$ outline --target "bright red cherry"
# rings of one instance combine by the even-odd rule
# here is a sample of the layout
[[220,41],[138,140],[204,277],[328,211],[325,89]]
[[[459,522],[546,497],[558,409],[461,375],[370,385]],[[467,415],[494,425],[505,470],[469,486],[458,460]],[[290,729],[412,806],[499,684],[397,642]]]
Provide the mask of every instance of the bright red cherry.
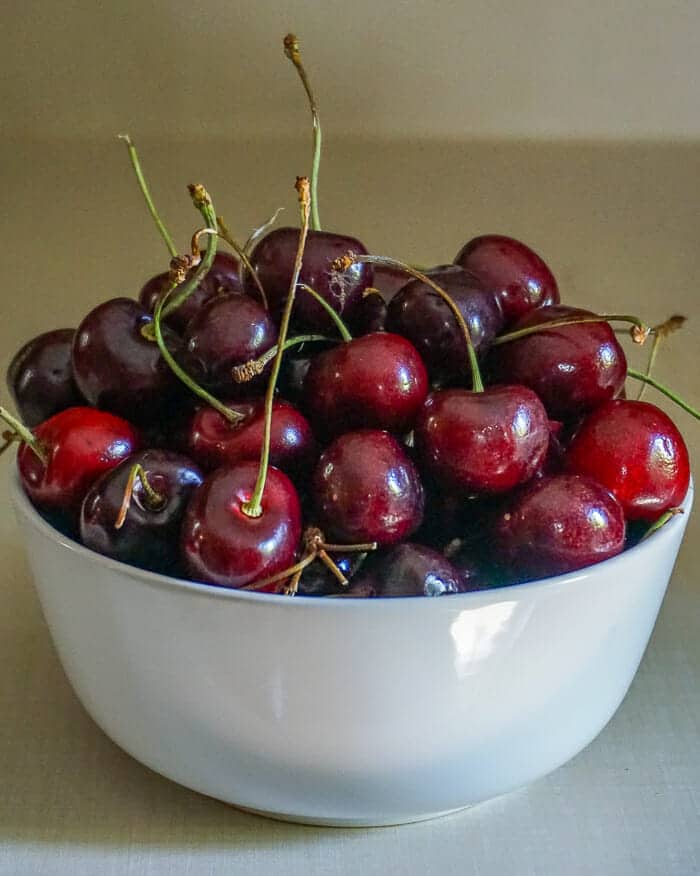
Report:
[[418,456],[426,470],[445,488],[468,494],[503,493],[530,479],[539,468],[547,454],[550,433],[547,416],[542,404],[534,392],[523,386],[497,386],[478,392],[456,389],[437,391],[429,396],[415,425],[415,439]]
[[386,545],[396,543],[410,536],[421,524],[423,515],[424,494],[418,471],[396,439],[386,432],[368,429],[345,433],[336,439],[322,454],[316,467],[313,482],[313,495],[319,524],[325,533],[345,543],[375,542]]
[[[252,497],[258,473],[258,461],[246,461],[218,469],[207,477],[190,501],[182,528],[181,541],[182,556],[188,572],[196,580],[233,588],[240,588],[284,570],[294,563],[302,531],[301,507],[297,493],[292,483],[284,473],[273,467],[269,467],[262,499],[262,514],[258,517],[250,517],[242,508]],[[277,589],[275,584],[263,589]]]
[[456,256],[455,263],[473,273],[483,283],[484,287],[498,298],[506,324],[510,324],[534,308],[558,303],[560,299],[556,280],[545,262],[532,250],[520,241],[505,236],[489,234],[477,237],[469,241]]
[[[356,254],[367,254],[366,248],[355,238],[323,231],[310,231],[307,239],[299,282],[311,286],[341,317],[351,312],[355,304],[361,299],[363,290],[372,284],[373,270],[369,265],[353,265],[341,275],[332,270],[332,261],[350,251]],[[267,295],[272,316],[278,322],[289,290],[299,238],[299,228],[284,227],[272,231],[257,244],[250,256],[250,260]],[[294,311],[295,322],[314,330],[329,332],[335,331],[333,322],[321,305],[301,289],[297,294]],[[246,290],[253,296],[256,288],[250,277],[246,277]]]
[[395,432],[403,432],[410,428],[427,395],[429,387],[426,369],[415,347],[402,336],[382,332],[367,335],[339,345],[316,356],[312,359],[304,384],[305,408],[318,435],[328,438],[358,428],[375,428]]
[[7,372],[7,384],[21,418],[28,427],[36,426],[54,414],[69,407],[82,404],[83,400],[73,378],[71,355],[75,329],[56,329],[42,334],[28,341],[13,357]]
[[[527,385],[539,395],[552,419],[568,420],[585,414],[618,394],[624,386],[627,372],[626,357],[610,325],[602,321],[591,323],[578,323],[542,330],[493,348],[489,356],[488,363],[492,380],[496,382],[512,382]],[[552,321],[592,315],[589,311],[559,305],[540,308],[529,314],[512,327],[513,331],[531,326],[544,325]]]
[[116,466],[139,448],[140,435],[131,423],[110,413],[87,407],[72,407],[58,413],[33,430],[40,449],[47,456],[45,465],[29,445],[23,444],[19,449],[17,460],[21,481],[31,501],[40,509],[60,511],[70,515],[76,515],[87,491],[98,477]]
[[538,480],[514,497],[499,516],[495,528],[495,550],[512,577],[518,581],[566,573],[604,560],[622,552],[625,544],[625,523],[623,511],[618,501],[600,484],[591,478],[564,474]]
[[667,415],[653,404],[637,401],[617,399],[608,402],[597,409],[582,423],[569,448],[566,457],[567,468],[572,472],[593,477],[607,488],[620,502],[628,519],[653,521],[666,511],[681,504],[688,490],[690,475],[688,450],[678,429]]
[[[263,400],[226,403],[229,408],[245,418],[235,424],[225,419],[222,414],[208,406],[204,406],[195,413],[188,431],[188,448],[192,458],[207,470],[244,460],[259,460],[263,441],[265,416]],[[272,410],[270,449],[270,463],[294,478],[309,472],[317,457],[316,443],[309,422],[293,405],[281,399],[274,399]]]

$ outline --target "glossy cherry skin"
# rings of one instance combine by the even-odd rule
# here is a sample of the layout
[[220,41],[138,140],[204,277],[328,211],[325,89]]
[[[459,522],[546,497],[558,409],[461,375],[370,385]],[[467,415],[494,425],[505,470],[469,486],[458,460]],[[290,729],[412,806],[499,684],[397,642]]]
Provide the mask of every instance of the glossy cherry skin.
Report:
[[72,407],[56,414],[35,428],[34,434],[48,455],[48,462],[45,466],[28,445],[23,444],[18,451],[17,460],[21,481],[32,503],[42,510],[64,512],[69,516],[77,515],[85,494],[99,476],[115,467],[139,448],[141,435],[131,423],[110,413],[87,407]]
[[[229,252],[220,249],[216,254],[212,265],[205,278],[206,283],[214,294],[222,294],[230,292],[244,292],[243,285],[240,276],[240,263],[236,256]],[[253,297],[258,298],[259,292]]]
[[[179,562],[179,539],[181,523],[189,500],[194,490],[202,483],[203,475],[197,466],[187,457],[164,450],[147,450],[133,455],[111,471],[101,476],[88,492],[82,504],[80,519],[80,539],[85,546],[107,556],[148,570],[166,573],[178,572]],[[136,478],[127,513],[122,526],[118,530],[115,525],[119,515],[132,468],[136,464],[142,465],[149,485],[162,499],[162,504],[151,504],[140,479]]]
[[341,435],[322,453],[316,467],[313,482],[313,495],[319,524],[326,535],[346,544],[373,542],[384,545],[396,543],[410,536],[422,523],[424,504],[424,493],[418,471],[396,439],[386,432],[375,430],[360,430]]
[[[244,513],[243,506],[252,496],[258,472],[258,462],[246,461],[218,469],[207,477],[201,487],[194,493],[187,510],[181,533],[181,552],[187,571],[194,579],[227,587],[240,588],[284,570],[294,564],[302,530],[301,508],[298,495],[292,483],[284,473],[273,467],[269,467],[262,503],[263,514],[256,518]],[[265,586],[264,590],[276,590],[277,584]]]
[[681,434],[670,418],[656,406],[645,402],[618,399],[610,401],[595,410],[582,424],[570,445],[566,457],[566,465],[569,471],[594,477],[617,498],[629,520],[653,521],[666,511],[681,504],[687,492],[690,478],[689,454]]
[[482,283],[487,291],[492,292],[499,301],[506,324],[510,324],[535,308],[558,303],[560,299],[556,280],[545,262],[532,250],[520,241],[506,236],[489,234],[473,238],[462,248],[454,260],[456,264],[472,272]]
[[[192,457],[206,470],[244,460],[259,460],[263,441],[265,416],[263,400],[227,402],[231,410],[243,415],[244,419],[236,423],[229,422],[219,412],[208,406],[201,407],[194,415],[188,431],[188,450]],[[311,426],[303,415],[291,404],[281,399],[274,399],[272,413],[270,447],[270,463],[291,477],[296,478],[309,473],[317,458],[317,449]]]
[[304,391],[306,409],[316,432],[320,437],[327,438],[358,428],[374,428],[400,432],[409,430],[427,395],[429,387],[427,373],[420,356],[411,343],[398,335],[387,333],[374,333],[343,343],[314,357],[305,378]]
[[[186,392],[161,355],[156,343],[143,335],[142,329],[152,322],[152,317],[135,300],[117,297],[97,306],[82,321],[76,332],[72,353],[73,372],[80,392],[90,404],[142,423],[156,421]],[[169,349],[175,354],[180,343],[179,337],[165,327],[163,334]]]
[[368,294],[363,293],[362,297],[357,302],[347,320],[347,325],[352,335],[356,337],[376,332],[385,331],[388,312],[388,305],[380,294],[373,292]]
[[[333,260],[348,253],[367,254],[365,247],[355,238],[323,231],[309,231],[299,281],[310,286],[342,316],[349,314],[360,299],[365,287],[372,285],[373,270],[369,265],[354,265],[341,275],[334,272],[331,267]],[[250,256],[250,260],[266,293],[273,318],[279,321],[289,290],[299,238],[299,228],[284,227],[270,232],[256,246]],[[334,323],[321,306],[307,293],[300,289],[297,293],[294,308],[294,322],[309,329],[325,332],[335,332]],[[253,295],[254,285],[250,277],[246,277],[246,290]]]
[[277,328],[264,308],[246,295],[228,294],[215,297],[204,305],[190,322],[184,336],[184,342],[180,360],[183,367],[198,384],[215,393],[229,394],[235,397],[248,397],[264,390],[270,366],[260,375],[247,383],[236,384],[231,374],[233,367],[257,358],[274,346],[277,340]]
[[[494,348],[488,360],[488,366],[492,380],[496,382],[515,382],[528,386],[538,394],[552,418],[566,421],[583,415],[618,394],[623,387],[627,372],[626,357],[610,325],[604,322],[574,324],[540,331]],[[537,309],[515,324],[512,330],[578,316],[590,315],[589,311],[559,305]]]
[[425,596],[440,596],[457,593],[466,592],[472,588],[450,561],[442,553],[419,544],[408,542],[394,546],[371,571],[376,584],[375,596],[384,597]]
[[432,393],[428,398],[416,422],[415,437],[417,452],[422,465],[443,487],[467,494],[494,494],[506,492],[530,479],[540,467],[546,456],[549,444],[549,428],[546,412],[534,392],[523,386],[500,386],[488,388],[479,394],[460,389],[444,390]]
[[[468,381],[470,374],[466,344],[463,333],[452,311],[442,298],[423,282],[414,280],[402,288],[392,299],[389,305],[386,326],[387,330],[404,336],[414,344],[426,364],[431,380],[445,384]],[[472,342],[478,354],[485,353],[503,326],[503,317],[495,297],[484,289],[479,281],[470,273],[455,266],[428,272],[432,280],[447,292],[459,309],[467,324]]]
[[71,355],[75,329],[56,329],[42,334],[28,341],[13,357],[7,372],[7,385],[22,420],[30,429],[56,413],[69,407],[82,404],[83,400],[73,378]]
[[495,529],[495,551],[509,571],[512,579],[519,581],[560,574],[576,570],[619,554],[625,547],[625,522],[623,510],[618,501],[599,482],[587,477],[565,474],[536,481],[516,496],[499,517]]

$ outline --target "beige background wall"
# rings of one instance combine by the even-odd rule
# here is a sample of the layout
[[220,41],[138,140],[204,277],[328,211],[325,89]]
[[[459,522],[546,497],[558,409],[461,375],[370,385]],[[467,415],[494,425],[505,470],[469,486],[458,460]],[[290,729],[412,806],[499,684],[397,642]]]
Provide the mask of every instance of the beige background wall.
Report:
[[0,106],[4,133],[37,136],[110,136],[126,127],[140,136],[283,134],[301,129],[307,119],[293,73],[281,56],[280,39],[288,29],[297,30],[304,42],[328,130],[365,136],[501,137],[634,137],[671,138],[700,136],[700,3],[696,0],[407,0],[291,0],[287,2],[220,0],[4,0],[0,36]]

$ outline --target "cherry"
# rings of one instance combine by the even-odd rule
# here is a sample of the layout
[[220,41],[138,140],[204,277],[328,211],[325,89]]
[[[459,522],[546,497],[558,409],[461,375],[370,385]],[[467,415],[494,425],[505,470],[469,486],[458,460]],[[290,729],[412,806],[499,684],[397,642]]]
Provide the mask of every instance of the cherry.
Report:
[[233,367],[255,359],[275,345],[277,338],[277,329],[265,309],[257,302],[245,295],[227,294],[214,298],[203,305],[187,326],[180,360],[183,367],[196,382],[214,393],[228,393],[236,396],[256,394],[265,384],[266,372],[247,383],[237,384],[231,374]]
[[496,296],[500,303],[506,324],[510,324],[535,308],[558,303],[560,299],[556,280],[544,261],[532,250],[520,241],[501,235],[488,234],[474,238],[464,245],[454,260],[456,264],[472,272],[483,284],[485,288]]
[[495,527],[496,539],[495,547],[503,563],[517,581],[560,574],[576,570],[611,557],[621,552],[625,544],[625,523],[623,510],[618,501],[600,484],[591,478],[576,475],[564,474],[536,481],[513,499],[500,516]]
[[[341,276],[332,270],[332,261],[348,252],[367,253],[365,247],[355,238],[323,231],[309,231],[299,282],[311,286],[341,317],[350,313],[361,299],[363,290],[372,283],[372,268],[365,265],[353,265]],[[288,293],[299,237],[299,229],[284,227],[271,232],[258,243],[251,254],[250,260],[267,295],[272,316],[278,323]],[[321,305],[308,294],[301,293],[296,297],[295,322],[314,330],[333,332],[333,322]],[[255,287],[248,275],[245,282],[246,290],[253,296]]]
[[240,588],[288,568],[294,561],[302,530],[301,508],[298,496],[292,483],[284,473],[273,467],[269,467],[262,497],[262,514],[254,517],[244,511],[244,505],[250,501],[254,491],[258,474],[258,461],[244,461],[217,470],[208,476],[192,497],[186,513],[181,536],[181,551],[187,570],[195,579],[233,588]]
[[[180,384],[163,359],[156,343],[145,336],[143,330],[152,323],[152,318],[139,303],[127,298],[116,298],[107,301],[93,309],[82,321],[76,332],[72,353],[73,370],[78,388],[89,403],[141,423],[155,421],[167,412],[182,394]],[[168,348],[175,352],[180,344],[180,338],[167,328],[164,332]]]
[[[227,420],[217,411],[207,406],[200,408],[194,415],[188,431],[188,447],[192,457],[206,470],[244,460],[258,460],[264,436],[265,411],[263,401],[228,402],[227,406],[244,418],[234,424]],[[310,425],[301,413],[290,403],[278,398],[273,402],[270,447],[270,463],[294,478],[309,472],[316,459],[316,445]]]
[[71,359],[71,353],[75,329],[58,329],[41,334],[27,342],[13,357],[7,372],[7,384],[21,418],[28,427],[36,426],[54,414],[69,407],[82,404],[83,400],[74,381]]
[[102,474],[112,469],[137,450],[140,443],[139,433],[131,423],[110,413],[87,407],[72,407],[56,414],[35,428],[33,441],[23,443],[18,452],[17,462],[22,484],[33,504],[44,510],[56,510],[71,515],[77,514],[84,496],[94,481]]
[[[322,562],[316,561],[306,568],[300,578],[296,595],[303,596],[324,596],[332,594],[338,594],[344,592],[337,578]],[[349,554],[331,554],[332,560],[349,582],[355,576],[365,560],[367,554],[361,553],[351,553]]]
[[[202,472],[187,457],[164,450],[147,450],[133,455],[99,478],[86,495],[82,505],[80,521],[80,536],[84,545],[102,554],[142,568],[165,573],[177,572],[179,559],[178,543],[181,524],[190,496],[203,480]],[[126,513],[121,521],[122,508]]]
[[375,595],[381,597],[440,596],[464,592],[473,589],[461,574],[445,556],[437,551],[416,543],[405,542],[394,547],[372,567],[372,576],[375,582]]
[[428,397],[415,425],[415,440],[419,458],[426,469],[443,487],[465,493],[503,493],[533,477],[545,458],[549,444],[549,428],[546,411],[535,393],[523,386],[497,386],[479,392],[451,389],[434,392]]
[[226,251],[218,250],[214,258],[213,263],[205,279],[213,294],[223,294],[229,292],[243,292],[243,286],[240,276],[240,264],[238,259],[232,254]]
[[[493,348],[487,363],[493,381],[521,383],[533,389],[542,400],[550,416],[555,419],[566,420],[583,415],[618,394],[624,386],[627,370],[625,355],[609,323],[603,321],[573,324],[542,330]],[[513,326],[514,331],[558,320],[593,315],[588,311],[560,305],[540,308],[527,315]]]
[[345,433],[337,438],[322,454],[317,464],[313,480],[313,496],[320,524],[324,531],[342,541],[351,543],[374,542],[381,544],[392,544],[407,538],[420,526],[423,516],[424,494],[418,471],[396,439],[386,432],[368,429]]
[[652,403],[618,399],[610,401],[596,409],[583,423],[574,437],[566,455],[566,467],[573,472],[594,477],[618,499],[628,520],[654,521],[666,511],[681,504],[688,490],[690,475],[688,450],[680,433],[670,418]]
[[327,438],[358,428],[366,427],[401,432],[410,428],[428,393],[428,379],[424,365],[415,347],[401,336],[388,333],[374,333],[343,343],[314,357],[310,365],[304,384],[306,407],[317,434]]
[[365,291],[349,315],[348,326],[353,335],[360,336],[385,330],[388,312],[387,304],[382,295],[376,292],[369,292]]
[[[405,336],[415,345],[424,361],[431,379],[442,383],[465,379],[469,373],[466,342],[462,331],[446,302],[420,280],[413,280],[403,287],[392,299],[389,305],[386,324],[387,330]],[[503,318],[497,301],[471,273],[455,266],[448,266],[426,272],[428,276],[445,290],[459,309],[467,324],[473,345],[478,354],[483,354],[503,327]]]
[[387,303],[391,301],[395,294],[407,284],[407,276],[405,271],[399,268],[386,265],[375,265],[373,271],[373,276],[372,287],[378,289],[384,299]]

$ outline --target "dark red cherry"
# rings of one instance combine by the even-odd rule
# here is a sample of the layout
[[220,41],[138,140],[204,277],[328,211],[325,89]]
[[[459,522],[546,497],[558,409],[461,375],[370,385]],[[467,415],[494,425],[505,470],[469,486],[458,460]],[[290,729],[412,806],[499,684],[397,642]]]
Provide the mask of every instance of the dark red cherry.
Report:
[[[269,467],[262,499],[262,515],[253,518],[244,512],[243,506],[252,497],[258,473],[258,462],[246,461],[218,469],[207,477],[190,501],[182,528],[181,541],[182,556],[188,572],[194,579],[233,588],[239,588],[282,571],[294,563],[301,535],[302,525],[300,501],[293,484],[285,474],[273,467]],[[277,583],[264,589],[276,590]]]
[[495,528],[495,551],[514,579],[520,581],[570,572],[609,558],[621,552],[625,544],[625,523],[623,510],[618,501],[599,482],[587,477],[564,474],[536,481],[516,496],[501,514]]
[[28,341],[13,357],[7,372],[7,385],[22,420],[30,428],[44,421],[54,414],[69,407],[82,404],[83,400],[73,378],[71,354],[75,329],[56,329],[42,334]]
[[[90,404],[126,417],[139,423],[152,422],[161,417],[184,393],[182,386],[162,357],[156,343],[144,336],[143,329],[152,322],[152,318],[137,301],[126,298],[115,298],[98,305],[84,318],[76,332],[72,353],[72,363],[75,380],[81,393]],[[164,338],[171,352],[176,353],[180,343],[179,337],[165,327]]]
[[[323,231],[310,231],[307,239],[299,282],[309,285],[342,316],[349,314],[360,299],[365,287],[372,285],[373,269],[367,265],[354,265],[342,274],[332,271],[332,261],[351,251],[356,254],[367,254],[365,247],[355,238]],[[279,321],[289,290],[299,238],[299,228],[284,227],[271,232],[258,243],[251,254],[250,260],[266,293],[273,318]],[[326,332],[336,332],[334,323],[322,307],[308,293],[298,290],[294,308],[295,322],[310,329]],[[251,277],[246,277],[246,290],[253,296],[255,287]]]
[[394,546],[372,569],[372,575],[376,584],[375,595],[381,597],[432,596],[440,596],[464,592],[473,589],[448,559],[440,552],[416,543],[404,543]]
[[321,455],[316,467],[313,482],[313,495],[319,523],[326,535],[348,544],[375,542],[382,544],[393,544],[410,536],[420,525],[423,517],[424,495],[418,471],[397,440],[386,432],[375,430],[361,430],[340,435]]
[[110,413],[87,407],[72,407],[58,413],[36,427],[33,431],[36,438],[47,457],[47,464],[43,463],[28,444],[23,444],[18,451],[17,462],[22,483],[33,504],[44,510],[65,512],[68,516],[77,515],[82,501],[89,488],[99,476],[115,467],[139,448],[140,435],[131,423]]
[[228,294],[214,298],[203,306],[189,324],[185,333],[181,359],[182,366],[198,384],[217,394],[229,394],[235,397],[248,397],[264,390],[270,366],[260,375],[247,383],[236,384],[232,376],[232,368],[257,358],[270,349],[277,342],[277,328],[264,308],[246,295]]
[[[101,476],[88,492],[82,504],[80,520],[80,538],[84,545],[104,555],[145,569],[166,573],[178,572],[180,528],[188,502],[194,490],[202,483],[203,475],[196,465],[187,457],[164,450],[148,450],[132,455],[113,470]],[[146,491],[141,477],[135,477],[126,515],[121,527],[116,526],[134,465],[140,465],[149,487],[157,497]]]
[[617,399],[610,401],[595,410],[582,424],[570,445],[566,458],[567,468],[572,472],[593,477],[606,487],[620,502],[628,519],[652,521],[671,508],[681,505],[689,487],[690,471],[688,450],[678,429],[667,415],[653,404],[638,401]]
[[[323,596],[345,592],[337,578],[322,561],[317,560],[304,570],[298,585],[297,596]],[[349,553],[347,554],[330,554],[331,558],[349,582],[356,575],[363,564],[367,555],[363,553]]]
[[362,297],[355,305],[348,317],[347,324],[352,335],[356,337],[376,332],[385,331],[388,311],[387,303],[381,295],[374,292],[367,294],[363,293]]
[[[427,367],[431,380],[444,383],[467,380],[470,374],[464,335],[453,313],[443,299],[422,281],[414,280],[407,284],[394,296],[389,305],[386,326],[388,331],[403,335],[417,348]],[[472,342],[478,354],[484,354],[503,327],[503,318],[497,301],[472,274],[456,266],[448,266],[428,272],[430,277],[447,292],[459,309],[467,324]]]
[[317,434],[327,438],[358,428],[376,428],[396,432],[406,431],[410,428],[428,393],[428,377],[420,356],[411,343],[398,335],[387,333],[374,333],[343,343],[314,357],[305,378],[304,391],[306,409]]
[[455,263],[475,274],[487,290],[495,294],[499,301],[506,324],[510,324],[535,308],[558,303],[560,299],[556,280],[545,262],[532,250],[520,241],[505,236],[489,234],[477,237],[469,241],[456,256]]
[[484,494],[504,493],[531,478],[543,462],[549,445],[549,429],[547,415],[536,394],[524,386],[499,386],[488,388],[480,394],[460,389],[444,390],[432,393],[427,400],[415,425],[415,441],[419,459],[427,471],[445,488],[465,493]]
[[[215,255],[213,263],[206,276],[205,281],[213,294],[223,294],[231,292],[236,292],[240,293],[244,291],[240,276],[240,267],[239,260],[230,252],[219,250]],[[258,298],[257,292],[254,297]]]
[[374,265],[372,287],[378,289],[384,299],[388,304],[394,295],[410,281],[410,276],[402,269],[380,265]]
[[[243,415],[245,419],[233,424],[211,407],[204,406],[195,413],[189,428],[188,447],[190,455],[206,470],[244,460],[259,460],[263,441],[265,416],[263,400],[225,403],[234,411]],[[309,473],[317,457],[316,443],[310,425],[303,415],[291,404],[281,399],[273,401],[270,443],[270,463],[293,478]]]
[[[492,381],[524,384],[534,390],[542,400],[550,416],[555,419],[566,420],[579,417],[618,394],[623,387],[627,371],[626,357],[610,325],[605,322],[572,324],[544,330],[493,348],[487,364]],[[559,305],[537,309],[514,325],[513,330],[578,316],[591,315],[589,311]]]

